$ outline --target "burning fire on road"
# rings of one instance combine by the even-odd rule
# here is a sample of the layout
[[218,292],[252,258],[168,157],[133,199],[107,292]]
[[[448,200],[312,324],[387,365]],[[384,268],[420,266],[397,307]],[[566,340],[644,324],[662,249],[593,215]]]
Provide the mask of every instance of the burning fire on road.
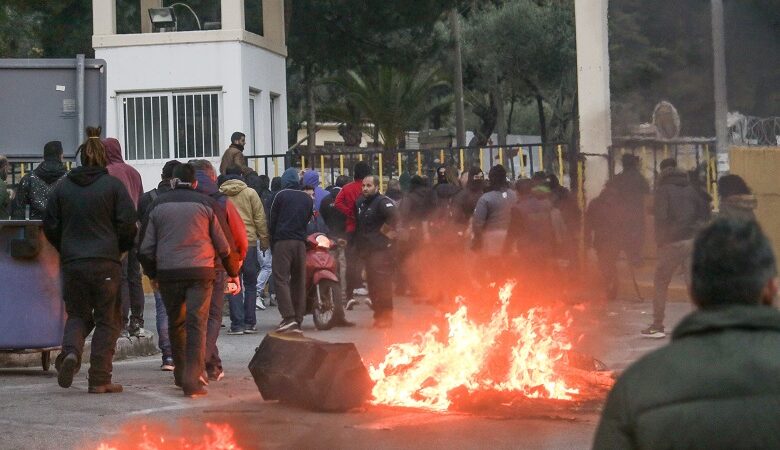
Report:
[[426,332],[417,334],[412,342],[391,344],[383,361],[369,367],[369,373],[375,384],[372,392],[373,404],[419,408],[438,411],[457,410],[473,410],[485,402],[505,405],[520,402],[527,405],[529,399],[548,400],[559,406],[573,406],[588,400],[603,400],[613,381],[611,374],[574,368],[568,363],[572,344],[568,335],[571,318],[568,313],[563,314],[561,320],[553,320],[550,308],[535,307],[520,314],[510,314],[510,305],[515,282],[508,282],[499,291],[499,306],[486,320],[481,321],[471,317],[464,298],[457,298],[457,311],[446,314],[447,328],[444,332],[434,325]]

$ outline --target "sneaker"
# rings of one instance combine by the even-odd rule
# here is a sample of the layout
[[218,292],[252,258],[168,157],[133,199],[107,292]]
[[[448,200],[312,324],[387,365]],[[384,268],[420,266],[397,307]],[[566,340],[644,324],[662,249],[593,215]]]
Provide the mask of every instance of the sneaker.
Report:
[[59,386],[65,388],[69,388],[72,384],[73,378],[76,372],[78,364],[78,359],[77,355],[73,353],[69,353],[62,361],[60,369],[58,375],[58,382]]
[[284,319],[279,325],[275,331],[275,332],[280,333],[296,332],[300,332],[300,325],[293,319]]
[[243,329],[232,329],[232,328],[226,333],[229,335],[243,335],[245,330]]
[[353,290],[353,294],[356,295],[360,296],[364,296],[368,295],[368,290],[365,288],[361,287]]
[[266,306],[263,299],[262,298],[258,298],[256,301],[256,309],[259,310],[266,310]]
[[125,338],[129,338],[130,336],[130,334],[127,329],[122,329],[120,332],[120,337]]
[[119,393],[123,392],[123,387],[121,384],[113,383],[108,384],[95,386],[89,386],[88,391],[90,393],[98,394],[111,393]]
[[246,327],[244,330],[244,334],[257,334],[258,332],[257,328],[253,325],[254,326]]
[[343,307],[347,310],[353,310],[355,305],[359,304],[359,301],[353,298],[347,301],[345,306]]
[[272,294],[270,295],[269,306],[278,306],[276,299],[276,295],[274,294]]
[[172,358],[165,358],[162,363],[160,367],[161,371],[173,371],[175,367],[174,363]]
[[658,339],[665,338],[666,334],[663,326],[652,325],[647,328],[641,331],[641,335],[644,337]]

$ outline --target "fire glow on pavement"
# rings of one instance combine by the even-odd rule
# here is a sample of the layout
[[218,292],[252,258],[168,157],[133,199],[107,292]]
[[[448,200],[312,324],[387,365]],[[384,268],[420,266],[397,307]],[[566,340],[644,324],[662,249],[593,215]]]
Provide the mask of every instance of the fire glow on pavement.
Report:
[[230,425],[206,423],[205,426],[210,432],[199,436],[195,431],[183,431],[173,432],[166,427],[141,424],[127,425],[121,432],[118,437],[108,442],[102,442],[98,445],[97,450],[128,450],[132,449],[155,450],[172,450],[176,449],[197,450],[241,450],[234,438],[234,430]]

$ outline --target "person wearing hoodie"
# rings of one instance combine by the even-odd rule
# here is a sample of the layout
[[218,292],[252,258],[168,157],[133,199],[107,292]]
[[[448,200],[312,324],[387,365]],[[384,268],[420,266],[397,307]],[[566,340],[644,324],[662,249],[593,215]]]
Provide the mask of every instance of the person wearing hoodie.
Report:
[[346,299],[351,300],[356,293],[362,289],[362,279],[363,263],[356,248],[354,240],[354,236],[356,228],[356,203],[358,199],[362,194],[362,182],[364,177],[371,174],[371,168],[365,161],[360,161],[354,165],[354,180],[343,187],[336,197],[334,205],[346,218],[347,247],[346,250],[347,274],[346,287]]
[[751,220],[756,221],[755,211],[757,207],[757,200],[746,183],[739,175],[723,175],[718,182],[718,194],[720,198],[718,218],[727,218],[747,221]]
[[[134,246],[128,253],[123,261],[123,275],[120,293],[122,301],[122,311],[123,327],[128,335],[141,337],[144,333],[143,326],[144,295],[143,291],[141,270],[137,255],[137,250]],[[141,176],[136,169],[125,163],[119,141],[114,138],[105,138],[102,142],[106,150],[108,161],[107,169],[109,174],[119,179],[126,187],[136,209],[138,208],[139,202],[144,193]]]
[[306,170],[303,175],[302,186],[312,186],[314,189],[314,210],[318,212],[320,208],[322,200],[328,195],[327,191],[321,187],[320,176],[319,172],[315,170]]
[[257,332],[256,323],[257,280],[259,269],[257,253],[259,249],[264,250],[270,247],[264,208],[257,192],[249,187],[241,178],[241,167],[234,166],[226,170],[226,180],[219,188],[222,193],[228,196],[238,210],[245,226],[248,243],[247,254],[241,269],[243,285],[243,294],[230,295],[229,301],[231,320],[231,327],[227,334],[253,334]]
[[[223,231],[231,247],[231,251],[239,254],[240,260],[245,261],[248,247],[247,232],[242,218],[234,203],[230,201],[226,195],[220,192],[216,184],[217,176],[216,171],[211,163],[206,159],[188,161],[194,167],[197,184],[195,190],[216,200],[219,207],[215,211],[219,216],[223,216],[228,228]],[[219,259],[215,259],[215,279],[210,301],[206,333],[205,362],[206,373],[209,380],[219,381],[225,376],[217,345],[217,341],[222,324],[222,319],[225,296],[224,287],[227,280],[227,274]]]
[[468,170],[467,180],[465,184],[465,188],[460,190],[455,196],[453,200],[456,208],[455,222],[464,228],[467,227],[479,199],[484,192],[485,185],[484,182],[484,173],[479,167],[472,167]]
[[220,173],[222,176],[227,175],[227,169],[231,167],[237,166],[241,168],[243,173],[248,170],[246,159],[243,154],[244,147],[246,142],[245,134],[237,131],[231,134],[231,144],[225,151],[221,159],[220,168]]
[[306,227],[313,213],[313,198],[300,190],[298,168],[288,168],[281,177],[282,190],[277,193],[270,209],[269,229],[273,254],[273,276],[277,301],[282,320],[275,332],[283,333],[301,333],[300,325],[306,312],[306,293],[305,289],[306,279]]
[[64,388],[69,388],[80,365],[86,337],[94,330],[91,346],[88,382],[88,393],[122,392],[122,385],[112,383],[112,362],[116,343],[121,327],[119,292],[121,275],[121,254],[132,249],[137,230],[135,205],[122,182],[107,172],[108,157],[99,137],[101,128],[88,127],[86,131],[88,138],[80,148],[81,166],[71,171],[62,182],[56,184],[49,197],[42,228],[47,239],[60,254],[62,281],[62,293],[67,314],[62,343],[62,350],[55,363],[58,374],[58,384]]
[[[168,328],[168,317],[159,289],[153,287],[153,294],[155,299],[156,319],[156,327],[158,335],[158,346],[161,352],[162,362],[160,369],[163,371],[174,371],[174,364]],[[145,221],[148,215],[151,206],[154,201],[160,195],[171,190],[171,181],[173,174],[173,169],[182,163],[177,160],[166,161],[161,173],[161,180],[157,187],[143,194],[139,201],[138,215],[142,223]]]
[[146,273],[154,283],[158,284],[170,320],[169,329],[175,365],[174,374],[175,385],[182,387],[185,395],[191,397],[198,397],[208,394],[202,386],[208,384],[204,377],[208,314],[215,276],[215,261],[218,257],[229,277],[229,284],[239,283],[240,257],[233,249],[230,240],[223,231],[229,228],[216,200],[195,190],[198,184],[192,164],[181,164],[174,169],[173,176],[174,189],[156,199],[142,227],[139,257]]
[[62,178],[67,172],[62,160],[63,156],[63,149],[60,141],[52,141],[45,144],[43,153],[44,161],[34,170],[27,174],[19,181],[11,209],[11,219],[22,220],[27,218],[27,211],[29,207],[29,219],[42,219],[45,214],[48,197],[56,182]]
[[647,328],[641,331],[642,336],[652,338],[662,338],[666,336],[663,323],[669,283],[679,267],[689,267],[693,244],[693,238],[698,230],[709,217],[709,205],[691,184],[687,173],[677,168],[677,163],[673,158],[663,160],[660,164],[661,173],[658,177],[654,203],[655,236],[658,249],[654,280],[653,323]]

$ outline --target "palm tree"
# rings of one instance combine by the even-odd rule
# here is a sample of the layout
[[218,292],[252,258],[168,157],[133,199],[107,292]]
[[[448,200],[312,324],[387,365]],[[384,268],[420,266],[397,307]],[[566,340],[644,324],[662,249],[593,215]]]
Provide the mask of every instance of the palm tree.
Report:
[[332,81],[343,89],[346,101],[353,105],[362,115],[367,123],[373,124],[386,149],[396,149],[406,130],[417,127],[436,109],[452,101],[448,96],[436,96],[437,89],[449,84],[440,77],[438,69],[410,74],[393,67],[379,66],[374,73],[365,75],[352,70]]

